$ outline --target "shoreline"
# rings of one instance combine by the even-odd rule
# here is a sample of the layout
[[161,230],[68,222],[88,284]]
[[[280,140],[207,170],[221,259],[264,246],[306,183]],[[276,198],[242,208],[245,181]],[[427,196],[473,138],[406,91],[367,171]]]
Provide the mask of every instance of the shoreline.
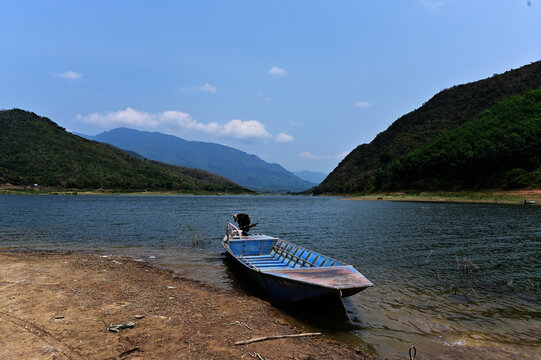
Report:
[[[229,290],[220,289],[208,284],[184,278],[172,271],[128,258],[103,256],[93,254],[46,252],[12,251],[0,250],[0,294],[3,304],[0,314],[0,358],[69,359],[87,359],[117,358],[126,359],[159,358],[204,358],[227,359],[253,358],[254,354],[275,359],[375,359],[374,355],[365,354],[359,350],[320,335],[255,342],[247,345],[235,346],[235,342],[266,336],[299,334],[307,331],[291,325],[281,312],[265,301]],[[108,331],[108,325],[133,323],[133,327],[115,332]]]
[[[420,192],[416,193],[402,192],[365,194],[323,194],[317,196],[326,197],[336,197],[346,200],[369,201],[392,201],[415,202],[446,203],[466,203],[512,205],[521,205],[536,206],[541,205],[541,189],[532,189],[528,190],[503,190],[468,192]],[[33,195],[50,196],[65,195],[63,196],[94,195],[139,196],[232,196],[311,196],[304,194],[293,194],[243,193],[205,192],[148,191],[138,191],[94,190],[29,189],[0,187],[0,195]],[[525,205],[525,201],[533,201],[534,203]]]
[[394,193],[385,193],[365,195],[349,195],[344,196],[344,200],[392,201],[417,202],[446,203],[466,203],[489,204],[516,205],[525,205],[524,201],[535,201],[535,204],[527,204],[527,206],[532,206],[541,205],[541,190],[536,189],[534,190],[519,190],[484,192],[423,192],[412,194],[400,192]]
[[0,195],[18,195],[41,196],[48,195],[55,196],[59,195],[74,196],[95,195],[144,196],[205,196],[240,195],[238,196],[247,195],[258,195],[254,193],[238,193],[216,192],[186,192],[164,191],[122,191],[108,190],[98,191],[76,190],[44,190],[22,189],[4,189],[0,188]]

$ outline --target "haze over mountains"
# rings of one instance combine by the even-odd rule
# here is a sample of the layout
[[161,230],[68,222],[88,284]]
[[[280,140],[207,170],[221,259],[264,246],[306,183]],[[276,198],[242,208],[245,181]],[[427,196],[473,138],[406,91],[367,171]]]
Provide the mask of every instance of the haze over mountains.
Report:
[[301,179],[278,164],[267,163],[258,157],[230,147],[213,143],[189,141],[170,135],[154,132],[141,131],[127,128],[118,128],[89,137],[100,142],[107,143],[124,150],[132,151],[149,159],[171,164],[205,170],[220,175],[241,185],[258,191],[297,192],[312,188],[318,182],[311,182]]
[[292,173],[296,175],[297,177],[315,184],[319,184],[320,183],[325,179],[328,174],[320,172],[310,171],[305,170],[303,171],[293,171]]

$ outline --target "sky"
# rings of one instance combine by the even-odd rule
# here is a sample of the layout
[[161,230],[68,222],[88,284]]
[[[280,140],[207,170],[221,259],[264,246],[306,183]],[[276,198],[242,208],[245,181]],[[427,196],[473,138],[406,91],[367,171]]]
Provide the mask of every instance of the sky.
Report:
[[319,1],[315,0],[235,1],[219,0],[157,1],[12,1],[0,0],[0,109],[22,108],[49,118],[69,131],[92,135],[119,127],[167,133],[189,140],[213,142],[237,148],[292,171],[310,170],[328,173],[350,152],[360,144],[367,143],[401,116],[416,109],[438,92],[452,86],[485,78],[541,59],[541,0],[361,0]]

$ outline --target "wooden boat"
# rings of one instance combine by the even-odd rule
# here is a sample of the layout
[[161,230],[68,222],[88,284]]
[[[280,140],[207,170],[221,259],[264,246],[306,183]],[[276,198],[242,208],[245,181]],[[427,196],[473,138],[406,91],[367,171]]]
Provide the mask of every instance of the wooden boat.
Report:
[[282,302],[290,302],[326,298],[339,296],[340,298],[353,295],[374,285],[352,266],[348,265],[324,255],[304,248],[281,239],[261,234],[246,235],[234,225],[230,223],[226,229],[226,234],[222,242],[227,253],[240,267],[252,279],[275,301]]

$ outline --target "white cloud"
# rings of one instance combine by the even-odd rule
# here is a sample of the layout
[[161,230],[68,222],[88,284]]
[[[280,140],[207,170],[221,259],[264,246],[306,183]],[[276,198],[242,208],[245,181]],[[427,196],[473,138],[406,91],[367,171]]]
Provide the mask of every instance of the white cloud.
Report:
[[291,120],[288,122],[291,126],[298,127],[304,126],[304,123],[302,122],[298,122]]
[[63,78],[71,80],[76,80],[81,79],[83,75],[80,73],[74,72],[69,70],[62,73],[57,73],[53,74],[54,76]]
[[347,156],[350,152],[344,152],[333,155],[322,155],[314,154],[308,151],[304,151],[299,154],[299,157],[306,159],[313,160],[335,159],[340,159],[340,160]]
[[367,108],[371,106],[371,103],[370,103],[366,101],[360,101],[356,102],[353,106],[353,107],[362,108]]
[[324,156],[313,154],[308,151],[304,151],[299,154],[299,155],[302,159],[303,158],[311,160],[320,160],[325,158]]
[[189,114],[177,111],[166,111],[162,113],[158,113],[158,116],[164,125],[168,126],[171,128],[179,128],[202,131],[212,133],[216,133],[220,129],[220,125],[215,122],[211,122],[206,124],[193,120]]
[[257,95],[260,100],[264,102],[270,102],[272,99],[269,97],[268,97],[261,93],[258,93]]
[[216,87],[209,84],[210,83],[206,83],[200,86],[196,87],[197,89],[198,90],[211,93],[216,93],[217,91]]
[[277,67],[273,67],[267,71],[269,75],[278,76],[283,76],[287,75],[287,71],[285,69]]
[[84,122],[97,125],[102,127],[123,125],[134,126],[151,127],[156,126],[156,122],[151,115],[151,114],[143,112],[139,112],[129,107],[124,110],[113,112],[107,112],[103,114],[99,113],[92,113],[86,116],[84,116],[77,114],[76,119]]
[[285,133],[282,132],[275,137],[276,142],[285,143],[290,142],[294,142],[294,137]]
[[[110,111],[103,113],[92,113],[85,116],[78,114],[75,118],[80,121],[96,125],[105,128],[111,128],[120,126],[124,126],[150,130],[155,129],[163,131],[192,130],[201,131],[212,134],[222,136],[227,136],[242,140],[249,139],[255,139],[270,138],[271,134],[266,130],[265,125],[255,120],[244,121],[239,119],[232,120],[223,125],[214,122],[204,123],[194,120],[190,114],[178,111],[168,111],[153,113],[138,111],[128,106],[125,110],[115,111]],[[276,141],[283,140],[289,135],[283,133],[276,136]]]
[[202,85],[193,86],[189,87],[183,86],[179,86],[178,90],[181,92],[190,92],[199,91],[211,93],[215,93],[217,92],[217,88],[209,83],[206,83]]
[[446,4],[442,1],[426,0],[421,0],[421,1],[425,8],[432,11],[436,11],[438,10]]
[[149,129],[160,127],[171,129],[190,129],[203,131],[211,133],[217,132],[219,128],[218,124],[213,122],[206,124],[198,122],[192,119],[188,113],[176,111],[167,111],[153,114],[145,112],[140,112],[129,107],[124,110],[101,113],[93,113],[86,116],[77,115],[75,119],[88,123],[97,125],[101,127],[129,126],[133,127]]
[[349,155],[350,152],[348,151],[340,153],[339,152],[336,156],[337,158],[342,159],[346,157],[348,155]]
[[238,139],[259,138],[267,138],[271,136],[267,131],[263,124],[255,120],[243,121],[238,119],[234,119],[223,126],[219,133],[223,135],[231,136]]

